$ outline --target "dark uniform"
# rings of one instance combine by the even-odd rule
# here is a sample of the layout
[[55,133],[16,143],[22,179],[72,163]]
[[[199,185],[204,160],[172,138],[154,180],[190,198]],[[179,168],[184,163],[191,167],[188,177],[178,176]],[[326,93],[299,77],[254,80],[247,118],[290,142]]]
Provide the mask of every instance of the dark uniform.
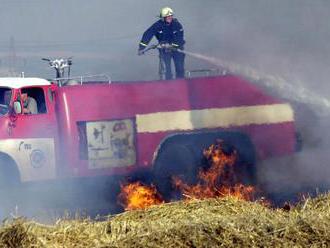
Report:
[[[174,18],[171,23],[167,23],[162,19],[156,22],[150,27],[145,31],[140,42],[139,47],[140,51],[146,48],[151,39],[155,36],[160,44],[164,43],[168,43],[174,47],[183,50],[185,42],[184,39],[184,31],[182,26],[178,20]],[[164,60],[165,68],[165,76],[166,80],[172,79],[171,64],[171,59],[173,58],[175,66],[176,74],[176,78],[184,78],[184,63],[185,55],[182,53],[172,49],[159,49],[159,53],[160,59]]]

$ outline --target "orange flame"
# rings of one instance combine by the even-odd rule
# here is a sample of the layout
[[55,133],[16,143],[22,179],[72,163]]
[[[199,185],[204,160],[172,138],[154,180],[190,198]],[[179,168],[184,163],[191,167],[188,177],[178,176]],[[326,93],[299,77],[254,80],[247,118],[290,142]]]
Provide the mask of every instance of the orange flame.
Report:
[[220,140],[217,140],[216,144],[213,144],[203,152],[204,155],[210,165],[209,169],[205,170],[200,170],[198,176],[198,183],[195,185],[188,185],[179,178],[175,177],[173,179],[175,185],[183,194],[186,199],[192,198],[201,199],[219,197],[230,195],[234,196],[240,199],[252,200],[255,192],[255,188],[251,186],[246,186],[240,183],[234,170],[234,166],[238,156],[236,149],[229,153],[224,152],[224,142]]
[[153,205],[156,205],[164,203],[164,202],[161,198],[157,192],[157,191],[154,185],[149,186],[143,185],[143,184],[139,182],[129,184],[125,185],[121,185],[121,193],[119,194],[120,204],[127,210],[144,209],[149,207]]
[[[230,195],[245,200],[253,200],[256,189],[252,186],[244,185],[240,182],[237,174],[234,169],[238,156],[237,151],[225,152],[223,141],[217,140],[216,144],[213,144],[208,148],[203,151],[204,156],[210,166],[207,170],[201,169],[198,174],[198,183],[195,185],[189,185],[177,177],[173,177],[174,186],[180,190],[186,200],[191,198],[200,199],[222,197]],[[144,209],[153,205],[165,203],[157,191],[155,185],[148,186],[144,185],[140,182],[136,182],[131,184],[121,185],[121,192],[118,199],[125,210]]]

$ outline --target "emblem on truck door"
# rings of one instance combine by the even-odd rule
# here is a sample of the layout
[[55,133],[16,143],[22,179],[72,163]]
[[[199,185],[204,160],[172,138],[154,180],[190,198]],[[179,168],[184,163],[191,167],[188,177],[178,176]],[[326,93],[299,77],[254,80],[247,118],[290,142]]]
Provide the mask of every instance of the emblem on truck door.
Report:
[[122,120],[102,121],[86,122],[87,150],[90,169],[117,167],[134,165],[136,161],[136,154],[134,140],[134,129],[133,120],[129,119]]
[[45,153],[38,149],[35,149],[35,151],[34,149],[30,155],[30,157],[31,165],[35,168],[40,168],[45,164],[46,160]]

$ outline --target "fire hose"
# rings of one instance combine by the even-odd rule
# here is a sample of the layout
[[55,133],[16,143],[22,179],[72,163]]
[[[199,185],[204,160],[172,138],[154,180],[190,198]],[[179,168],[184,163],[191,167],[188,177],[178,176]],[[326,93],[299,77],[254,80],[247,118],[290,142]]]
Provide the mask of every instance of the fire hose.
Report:
[[169,50],[176,51],[180,52],[185,53],[182,49],[177,48],[168,43],[161,43],[157,44],[154,44],[149,46],[143,50],[139,52],[139,55],[143,55],[144,54],[150,50],[157,49],[165,49]]

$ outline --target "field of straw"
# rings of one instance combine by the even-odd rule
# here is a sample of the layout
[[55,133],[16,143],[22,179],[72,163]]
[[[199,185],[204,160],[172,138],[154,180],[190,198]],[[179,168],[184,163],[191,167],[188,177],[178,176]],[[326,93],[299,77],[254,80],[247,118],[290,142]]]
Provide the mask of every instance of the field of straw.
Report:
[[145,210],[130,211],[99,221],[85,219],[67,220],[59,220],[53,225],[45,225],[20,218],[10,221],[4,222],[0,230],[0,247],[319,247],[328,247],[330,243],[330,194],[313,199],[309,198],[299,205],[288,210],[280,209],[271,209],[258,202],[249,202],[230,197],[220,199],[194,200],[187,202],[177,202],[151,207]]

